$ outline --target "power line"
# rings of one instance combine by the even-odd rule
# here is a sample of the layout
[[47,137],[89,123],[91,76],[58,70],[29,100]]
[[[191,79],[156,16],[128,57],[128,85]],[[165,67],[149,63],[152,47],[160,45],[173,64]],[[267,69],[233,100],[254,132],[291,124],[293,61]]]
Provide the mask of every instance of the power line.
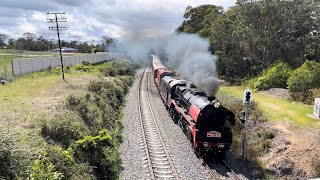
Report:
[[50,25],[49,30],[52,30],[57,31],[58,41],[60,55],[61,65],[63,81],[65,79],[64,76],[64,68],[62,56],[61,44],[60,37],[60,31],[65,30],[67,30],[67,27],[63,26],[59,26],[59,22],[60,23],[66,22],[65,17],[58,17],[57,15],[65,14],[65,12],[49,12],[45,14],[53,14],[55,18],[48,18],[48,23],[54,23],[57,25],[55,26],[51,26]]

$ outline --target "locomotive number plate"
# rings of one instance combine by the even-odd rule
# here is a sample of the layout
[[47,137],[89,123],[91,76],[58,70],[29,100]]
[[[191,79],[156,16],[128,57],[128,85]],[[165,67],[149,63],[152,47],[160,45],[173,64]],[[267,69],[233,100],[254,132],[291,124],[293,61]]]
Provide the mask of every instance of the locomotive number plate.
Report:
[[209,131],[211,132],[207,132],[207,137],[212,137],[221,138],[221,133],[220,133],[216,131]]

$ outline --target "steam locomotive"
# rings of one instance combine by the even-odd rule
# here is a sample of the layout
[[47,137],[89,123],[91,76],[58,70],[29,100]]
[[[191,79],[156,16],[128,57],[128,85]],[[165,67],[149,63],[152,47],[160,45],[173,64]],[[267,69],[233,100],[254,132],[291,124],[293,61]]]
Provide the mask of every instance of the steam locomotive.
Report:
[[208,97],[205,92],[202,91],[195,86],[189,83],[185,80],[175,76],[173,72],[168,70],[160,61],[158,57],[152,54],[149,58],[152,63],[152,65],[154,76],[154,81],[162,100],[174,122],[179,125],[193,146],[195,153],[198,157],[213,156],[221,160],[225,158],[226,151],[229,150],[232,143],[232,128],[235,124],[235,115],[229,110],[222,106],[220,102],[215,99],[215,97]]

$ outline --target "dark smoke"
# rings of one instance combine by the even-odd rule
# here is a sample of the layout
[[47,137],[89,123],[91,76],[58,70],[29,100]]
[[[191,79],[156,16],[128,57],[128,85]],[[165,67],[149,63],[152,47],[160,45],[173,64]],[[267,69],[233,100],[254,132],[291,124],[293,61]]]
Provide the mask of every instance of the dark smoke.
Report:
[[216,65],[217,57],[208,52],[209,44],[207,40],[195,35],[181,33],[167,36],[145,39],[137,36],[131,39],[125,40],[120,43],[115,50],[124,52],[134,60],[138,62],[145,62],[150,54],[150,53],[158,55],[161,58],[167,60],[166,64],[168,67],[177,69],[180,76],[190,81],[209,95],[215,95],[217,92],[219,87],[218,78],[216,70]]

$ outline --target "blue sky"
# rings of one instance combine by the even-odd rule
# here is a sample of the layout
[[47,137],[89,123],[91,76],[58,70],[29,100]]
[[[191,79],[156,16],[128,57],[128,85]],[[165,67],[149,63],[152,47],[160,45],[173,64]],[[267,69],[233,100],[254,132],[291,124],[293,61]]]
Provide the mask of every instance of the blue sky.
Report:
[[132,36],[138,34],[148,37],[152,37],[171,33],[180,25],[183,20],[184,11],[188,5],[195,7],[204,4],[212,4],[221,6],[225,9],[235,5],[236,0],[145,0],[54,0],[0,0],[0,33],[4,33],[13,38],[21,37],[24,32],[31,32],[37,35],[42,35],[48,38],[55,38],[55,33],[48,30],[47,18],[51,18],[45,12],[66,12],[67,23],[63,24],[69,28],[62,33],[62,39],[69,40],[74,40],[94,42],[98,43],[101,36],[105,35],[121,39],[127,36]]

